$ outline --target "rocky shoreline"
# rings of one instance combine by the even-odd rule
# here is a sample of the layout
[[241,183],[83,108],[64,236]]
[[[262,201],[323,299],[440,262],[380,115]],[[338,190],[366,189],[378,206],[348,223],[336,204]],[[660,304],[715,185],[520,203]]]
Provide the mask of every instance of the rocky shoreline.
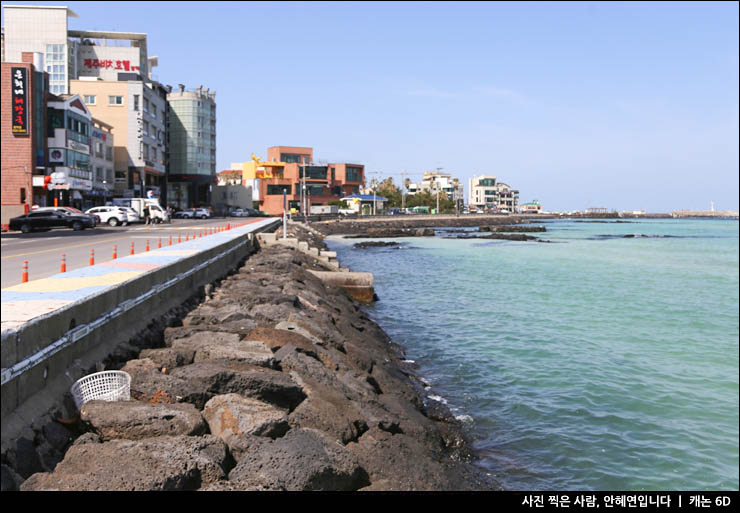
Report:
[[411,233],[416,229],[442,227],[451,227],[456,228],[480,226],[528,224],[535,220],[553,219],[558,216],[541,216],[532,217],[517,215],[518,216],[472,214],[455,216],[454,215],[408,216],[403,215],[383,218],[357,219],[335,219],[316,222],[312,222],[311,226],[323,235],[361,235],[373,231],[377,233],[385,231],[405,231]]
[[[110,403],[94,401],[83,406],[77,425],[64,427],[77,436],[53,471],[34,473],[20,485],[20,490],[327,490],[350,491],[423,490],[495,490],[501,487],[474,463],[475,457],[459,423],[442,403],[430,399],[402,350],[362,311],[362,304],[308,272],[325,270],[315,258],[286,246],[265,247],[247,259],[239,270],[206,292],[206,299],[182,319],[180,325],[164,329],[163,346],[144,350],[121,367],[132,376],[131,401]],[[314,247],[325,248],[320,236],[312,230],[291,224],[292,235]]]

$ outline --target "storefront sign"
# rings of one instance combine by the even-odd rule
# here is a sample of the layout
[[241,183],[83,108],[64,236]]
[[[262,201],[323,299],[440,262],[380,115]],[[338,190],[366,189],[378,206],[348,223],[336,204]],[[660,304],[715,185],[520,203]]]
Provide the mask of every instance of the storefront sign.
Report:
[[136,71],[140,70],[140,66],[132,66],[129,60],[107,60],[103,59],[101,60],[88,58],[83,61],[85,67],[89,69],[97,68],[121,70],[126,71]]
[[68,147],[77,151],[88,154],[90,153],[90,149],[88,145],[83,144],[73,140],[68,140],[67,143]]
[[58,149],[50,149],[49,152],[49,162],[52,163],[63,163],[64,161],[64,150]]
[[27,134],[28,130],[27,121],[28,121],[27,110],[27,69],[19,67],[11,67],[12,89],[12,95],[11,99],[12,105],[12,133],[17,134]]
[[92,133],[93,137],[95,137],[104,140],[102,141],[107,141],[107,134],[100,132],[96,130],[93,130]]

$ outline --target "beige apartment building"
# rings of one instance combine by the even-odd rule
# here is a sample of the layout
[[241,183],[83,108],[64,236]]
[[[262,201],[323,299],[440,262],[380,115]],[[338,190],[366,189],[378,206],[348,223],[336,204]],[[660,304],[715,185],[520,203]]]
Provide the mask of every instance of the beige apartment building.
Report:
[[455,203],[457,209],[462,210],[463,206],[464,196],[463,186],[460,182],[458,178],[454,178],[451,174],[434,171],[428,171],[424,173],[421,183],[410,183],[408,186],[408,194],[413,195],[419,192],[427,191],[433,194],[440,192],[445,192],[449,198]]
[[166,100],[145,83],[137,80],[125,81],[105,81],[94,79],[70,80],[70,90],[82,97],[93,117],[111,126],[115,132],[114,163],[115,182],[114,187],[116,196],[129,197],[143,197],[150,193],[156,197],[160,196],[165,182],[166,162],[165,138],[166,120]]

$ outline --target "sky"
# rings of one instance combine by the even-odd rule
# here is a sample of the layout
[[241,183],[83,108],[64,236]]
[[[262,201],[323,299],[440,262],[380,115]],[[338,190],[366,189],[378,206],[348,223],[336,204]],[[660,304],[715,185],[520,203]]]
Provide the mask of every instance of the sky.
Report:
[[278,145],[314,147],[314,160],[365,164],[366,177],[391,178],[400,184],[402,172],[417,182],[425,172],[439,168],[463,181],[467,203],[468,179],[479,174],[493,175],[519,191],[521,203],[537,199],[547,211],[583,210],[590,207],[661,212],[683,209],[738,209],[739,71],[738,2],[197,2],[7,2],[14,5],[66,5],[80,16],[69,20],[69,29],[147,32],[149,55],[160,57],[153,76],[164,84],[208,87],[217,93],[217,170],[229,169],[231,163],[249,160],[251,153],[266,159],[266,148]]

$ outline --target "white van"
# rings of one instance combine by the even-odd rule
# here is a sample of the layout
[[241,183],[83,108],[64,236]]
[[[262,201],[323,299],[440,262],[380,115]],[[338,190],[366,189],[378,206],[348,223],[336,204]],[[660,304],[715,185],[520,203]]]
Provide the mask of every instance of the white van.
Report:
[[153,223],[169,222],[169,217],[166,210],[161,207],[157,199],[131,198],[113,198],[113,205],[130,207],[138,214],[140,218],[144,219],[143,211],[145,206],[149,207],[151,219]]

